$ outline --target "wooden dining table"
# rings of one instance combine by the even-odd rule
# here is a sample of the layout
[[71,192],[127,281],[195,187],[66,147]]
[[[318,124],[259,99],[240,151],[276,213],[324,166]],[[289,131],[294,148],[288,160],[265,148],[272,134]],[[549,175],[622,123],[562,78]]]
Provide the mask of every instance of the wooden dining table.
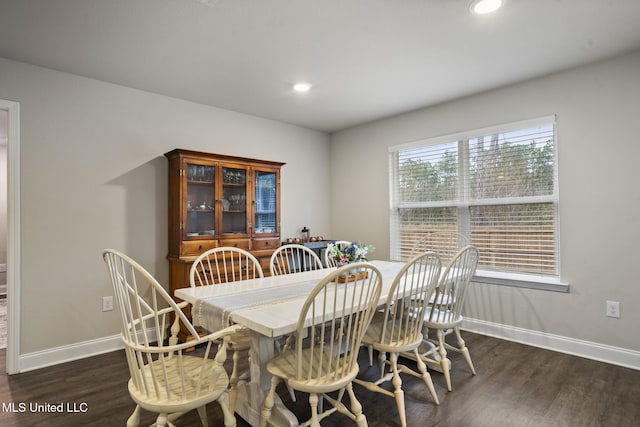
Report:
[[[258,426],[264,397],[270,388],[271,376],[266,369],[266,365],[274,356],[274,341],[295,331],[302,306],[310,292],[333,268],[319,270],[212,285],[178,289],[175,292],[175,296],[192,304],[193,324],[209,331],[218,330],[232,323],[241,324],[251,330],[250,369],[250,380],[239,383],[236,407],[236,413],[253,426]],[[378,304],[384,304],[394,279],[405,263],[388,261],[370,261],[381,273],[383,284]],[[277,426],[298,426],[298,419],[277,399],[272,412],[270,422]]]

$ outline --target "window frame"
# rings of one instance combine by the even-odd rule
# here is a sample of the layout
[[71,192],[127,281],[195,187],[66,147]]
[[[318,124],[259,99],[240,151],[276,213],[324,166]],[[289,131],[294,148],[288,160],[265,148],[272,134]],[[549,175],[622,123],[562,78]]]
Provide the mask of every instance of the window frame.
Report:
[[[507,205],[514,202],[523,203],[530,199],[536,203],[552,203],[555,210],[555,274],[548,275],[477,269],[473,282],[561,292],[569,292],[569,284],[561,281],[560,238],[560,196],[558,182],[558,163],[557,124],[556,115],[551,115],[532,119],[498,125],[420,140],[389,147],[389,169],[390,253],[392,258],[398,258],[400,245],[400,215],[396,214],[401,208],[406,207],[406,202],[402,205],[396,201],[397,186],[399,181],[399,162],[397,157],[401,151],[454,143],[458,143],[458,174],[462,173],[458,180],[458,190],[466,186],[469,178],[468,167],[470,140],[483,136],[518,131],[545,125],[553,125],[553,154],[554,158],[553,179],[554,190],[552,195],[512,198],[504,198],[496,200],[470,200],[465,191],[459,191],[455,202],[458,214],[456,226],[458,232],[471,238],[471,232],[468,221],[460,220],[459,214],[473,206],[489,205],[490,204]],[[434,202],[412,202],[411,207],[434,207]],[[454,207],[450,202],[446,202],[446,207]]]

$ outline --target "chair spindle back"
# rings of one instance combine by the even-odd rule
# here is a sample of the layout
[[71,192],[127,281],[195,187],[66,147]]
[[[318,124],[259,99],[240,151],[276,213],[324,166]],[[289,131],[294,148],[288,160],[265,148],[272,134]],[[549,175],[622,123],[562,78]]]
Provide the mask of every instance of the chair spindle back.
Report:
[[232,282],[263,277],[263,272],[259,262],[251,253],[242,249],[234,247],[219,247],[203,252],[193,263],[190,270],[190,280],[191,286],[200,286]]
[[[338,268],[321,280],[308,297],[301,311],[297,327],[296,347],[297,355],[297,380],[320,383],[330,383],[357,374],[357,361],[359,349],[363,336],[370,323],[380,296],[382,284],[382,278],[378,269],[369,263],[355,263]],[[319,324],[319,328],[310,328],[309,346],[303,345],[304,332],[308,327]],[[314,362],[307,365],[307,370],[303,372],[302,352]],[[305,319],[310,315],[313,320],[311,325]],[[354,268],[358,274],[348,274]],[[352,280],[342,284],[342,278]]]
[[322,262],[315,252],[307,247],[295,244],[290,244],[278,248],[272,255],[270,261],[270,274],[273,276],[289,274],[299,272],[315,270],[323,268]]
[[434,295],[431,299],[431,308],[428,320],[430,322],[435,322],[446,323],[453,322],[461,316],[465,296],[467,288],[475,273],[479,257],[479,252],[476,247],[469,245],[458,252],[449,265],[440,279],[439,284]]
[[415,256],[404,265],[395,278],[385,304],[384,317],[381,328],[379,342],[386,345],[399,346],[405,346],[422,341],[422,328],[429,297],[437,286],[441,270],[441,262],[439,256],[431,251]]

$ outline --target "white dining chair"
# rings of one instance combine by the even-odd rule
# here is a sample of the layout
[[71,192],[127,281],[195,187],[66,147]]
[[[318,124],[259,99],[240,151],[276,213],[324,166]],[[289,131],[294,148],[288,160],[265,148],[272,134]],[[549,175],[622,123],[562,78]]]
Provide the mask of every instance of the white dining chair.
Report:
[[[327,267],[337,267],[339,264],[336,260],[332,258],[329,250],[325,250],[324,253],[324,262]],[[333,245],[338,247],[339,249],[343,249],[348,247],[352,245],[352,242],[344,240],[339,240],[332,242]]]
[[[284,351],[266,364],[266,369],[272,376],[271,387],[265,398],[260,419],[260,426],[265,427],[270,419],[277,385],[284,380],[293,389],[309,394],[309,401],[311,408],[311,418],[300,426],[319,426],[321,420],[337,411],[351,419],[360,427],[365,427],[367,423],[360,404],[353,391],[352,382],[358,373],[359,367],[357,361],[360,344],[366,330],[369,325],[381,293],[382,279],[379,270],[369,263],[358,263],[354,265],[361,270],[361,274],[355,275],[355,280],[342,283],[341,277],[346,277],[351,266],[343,266],[331,272],[319,282],[307,298],[301,310],[296,330],[295,344],[293,348],[285,347]],[[331,408],[318,410],[319,397],[330,404]],[[349,395],[350,409],[341,402],[345,392]],[[319,324],[319,328],[311,328],[311,336],[305,338],[307,328]],[[338,391],[337,396],[327,393]]]
[[249,252],[243,249],[235,247],[218,247],[206,251],[199,255],[193,263],[190,270],[190,281],[192,286],[200,286],[239,281],[264,277],[263,270],[257,258]]
[[[469,245],[458,252],[441,276],[438,286],[431,298],[425,314],[424,329],[423,334],[425,338],[423,342],[427,350],[420,354],[420,358],[426,363],[440,364],[444,376],[448,391],[452,390],[450,374],[451,363],[447,356],[447,350],[459,352],[463,355],[472,374],[476,374],[469,352],[458,328],[463,321],[462,310],[467,289],[475,273],[480,255],[476,247]],[[452,333],[456,335],[457,347],[445,341],[446,336]],[[437,340],[429,339],[427,330],[436,330]]]
[[[320,259],[314,251],[304,245],[294,244],[287,244],[276,249],[273,253],[270,259],[270,275],[277,276],[300,272],[317,270],[324,268]],[[287,387],[291,398],[294,403],[297,399],[294,391],[291,387]],[[276,340],[275,343],[278,353],[282,351],[280,340]]]
[[[196,258],[191,267],[189,276],[191,287],[219,284],[264,277],[260,262],[249,252],[236,247],[217,247],[204,252]],[[229,342],[229,347],[233,352],[233,361],[230,382],[230,407],[233,413],[235,409],[237,395],[237,389],[239,381],[248,379],[248,372],[239,373],[240,353],[249,351],[251,346],[251,338],[249,329],[243,329],[238,333],[231,336]]]
[[[377,311],[361,342],[372,347],[379,352],[380,377],[377,381],[353,380],[357,383],[372,391],[395,398],[401,426],[406,427],[406,419],[404,395],[400,373],[406,373],[423,380],[435,403],[440,404],[432,380],[425,364],[419,356],[418,349],[423,340],[422,329],[424,317],[430,294],[436,289],[440,275],[441,263],[437,254],[430,252],[417,255],[406,263],[394,279],[382,311]],[[398,363],[398,354],[411,352],[416,360],[418,372],[407,366]],[[393,392],[380,385],[390,381],[393,385]],[[390,365],[390,372],[385,374],[386,365]],[[389,360],[385,357],[389,353]]]
[[275,276],[320,269],[324,268],[322,262],[316,253],[306,246],[295,244],[288,244],[278,247],[273,253],[270,259],[270,275]]
[[[139,425],[141,409],[157,413],[156,426],[171,425],[176,418],[190,410],[197,409],[203,426],[207,427],[206,404],[217,400],[222,408],[225,427],[236,426],[235,417],[229,407],[228,389],[229,379],[223,365],[226,359],[227,347],[230,336],[239,332],[243,327],[236,325],[201,337],[182,310],[186,303],[177,304],[156,279],[135,261],[119,251],[108,249],[103,252],[103,258],[107,266],[122,324],[121,339],[123,343],[131,377],[128,383],[128,392],[137,406],[127,422],[127,427]],[[183,323],[190,335],[191,341],[178,344],[179,321]],[[187,349],[200,344],[206,345],[201,351],[186,353]],[[209,357],[216,349],[211,345],[220,342],[213,358]]]

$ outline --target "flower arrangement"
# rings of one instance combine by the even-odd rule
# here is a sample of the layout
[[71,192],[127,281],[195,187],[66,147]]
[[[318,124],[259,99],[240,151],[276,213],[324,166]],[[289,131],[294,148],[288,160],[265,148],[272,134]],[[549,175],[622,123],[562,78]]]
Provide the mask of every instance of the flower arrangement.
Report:
[[347,246],[341,247],[334,242],[327,245],[328,256],[339,265],[347,264],[353,262],[367,261],[367,254],[376,249],[372,246],[354,242]]

